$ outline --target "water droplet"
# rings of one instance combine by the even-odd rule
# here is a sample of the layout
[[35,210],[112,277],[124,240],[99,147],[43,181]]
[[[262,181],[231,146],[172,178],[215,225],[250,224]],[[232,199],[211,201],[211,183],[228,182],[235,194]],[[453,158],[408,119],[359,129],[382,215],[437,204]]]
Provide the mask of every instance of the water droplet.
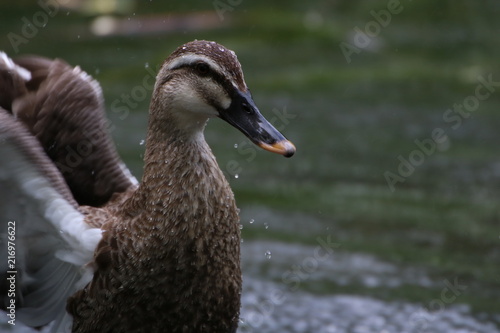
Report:
[[148,68],[149,67],[149,63],[147,61],[145,64],[145,68]]
[[240,243],[243,243],[245,241],[242,239],[241,238]]
[[80,35],[77,35],[77,39],[80,39]]
[[143,138],[140,142],[140,145],[144,145],[145,141]]
[[234,148],[238,148],[238,144],[234,144]]
[[250,219],[249,222],[251,224],[252,224],[256,221],[254,219]]
[[240,231],[241,230],[243,229],[243,225],[241,223],[239,226]]
[[225,52],[225,49],[221,47],[219,47],[219,49],[221,52]]
[[268,223],[266,221],[264,224],[265,229],[268,229],[269,227]]
[[186,50],[187,48],[188,47],[184,46],[183,45],[182,50]]
[[235,179],[238,179],[239,177],[238,173],[237,175],[236,173],[234,176]]
[[270,252],[269,250],[265,252],[265,255],[268,260],[271,259],[271,254],[272,256],[271,251]]

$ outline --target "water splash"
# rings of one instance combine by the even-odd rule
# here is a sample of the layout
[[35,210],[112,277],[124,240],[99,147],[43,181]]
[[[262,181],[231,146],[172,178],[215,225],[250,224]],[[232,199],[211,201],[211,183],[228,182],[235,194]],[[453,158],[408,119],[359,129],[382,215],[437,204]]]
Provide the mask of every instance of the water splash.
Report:
[[265,253],[265,255],[266,259],[270,260],[272,255],[271,251],[267,250]]

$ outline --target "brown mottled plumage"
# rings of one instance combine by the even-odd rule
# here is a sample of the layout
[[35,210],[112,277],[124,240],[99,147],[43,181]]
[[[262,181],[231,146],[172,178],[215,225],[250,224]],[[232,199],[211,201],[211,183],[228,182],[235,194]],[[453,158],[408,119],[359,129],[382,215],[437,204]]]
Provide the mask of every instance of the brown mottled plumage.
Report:
[[107,202],[113,193],[125,191],[132,184],[119,167],[119,159],[108,134],[107,123],[103,115],[103,102],[99,85],[94,81],[87,81],[91,78],[78,68],[73,68],[60,59],[52,60],[33,56],[17,59],[16,63],[32,72],[32,79],[27,83],[28,93],[13,102],[13,112],[28,128],[44,147],[47,154],[54,162],[63,175],[75,198],[82,205],[100,206]]
[[209,117],[219,117],[238,128],[254,142],[265,149],[290,157],[296,149],[260,115],[245,84],[240,64],[233,52],[214,42],[194,41],[181,46],[166,59],[158,75],[151,103],[142,182],[138,185],[128,178],[107,136],[98,135],[95,141],[89,141],[91,151],[74,170],[64,171],[60,164],[67,161],[64,151],[68,146],[77,149],[87,133],[100,133],[106,131],[99,88],[78,69],[73,69],[63,62],[31,57],[18,61],[18,65],[31,71],[33,77],[26,84],[28,92],[24,101],[14,98],[3,102],[28,128],[60,171],[69,186],[87,226],[102,229],[102,238],[95,249],[93,262],[88,264],[94,269],[92,280],[68,299],[67,308],[73,319],[72,332],[236,332],[239,318],[241,286],[239,217],[233,194],[203,136],[203,130]]

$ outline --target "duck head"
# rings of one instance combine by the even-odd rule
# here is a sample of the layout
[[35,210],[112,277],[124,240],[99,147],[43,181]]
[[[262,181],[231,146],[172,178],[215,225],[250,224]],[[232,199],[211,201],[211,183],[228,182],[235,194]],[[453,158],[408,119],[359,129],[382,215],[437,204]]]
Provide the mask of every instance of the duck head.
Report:
[[[163,104],[159,107],[152,108],[152,112],[163,112],[169,110],[169,121],[176,121],[176,128],[181,128],[194,135],[201,133],[208,118],[217,117],[222,119],[241,131],[254,143],[264,149],[288,157],[292,156],[295,152],[295,146],[289,141],[271,124],[264,118],[257,107],[245,82],[240,64],[234,52],[215,42],[201,41],[193,41],[179,47],[164,62],[158,74],[153,95],[153,103]],[[162,116],[156,113],[157,118]]]

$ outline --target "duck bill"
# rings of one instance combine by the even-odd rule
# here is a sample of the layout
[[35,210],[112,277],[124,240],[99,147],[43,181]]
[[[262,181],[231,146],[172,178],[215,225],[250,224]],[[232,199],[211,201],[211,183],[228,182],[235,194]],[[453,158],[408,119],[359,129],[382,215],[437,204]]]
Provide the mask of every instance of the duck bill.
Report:
[[249,91],[244,93],[239,92],[233,97],[229,108],[219,112],[219,117],[238,129],[250,139],[253,143],[266,150],[275,153],[280,154],[286,157],[290,157],[294,155],[296,149],[294,145],[288,140],[268,121],[264,118],[256,106]]

